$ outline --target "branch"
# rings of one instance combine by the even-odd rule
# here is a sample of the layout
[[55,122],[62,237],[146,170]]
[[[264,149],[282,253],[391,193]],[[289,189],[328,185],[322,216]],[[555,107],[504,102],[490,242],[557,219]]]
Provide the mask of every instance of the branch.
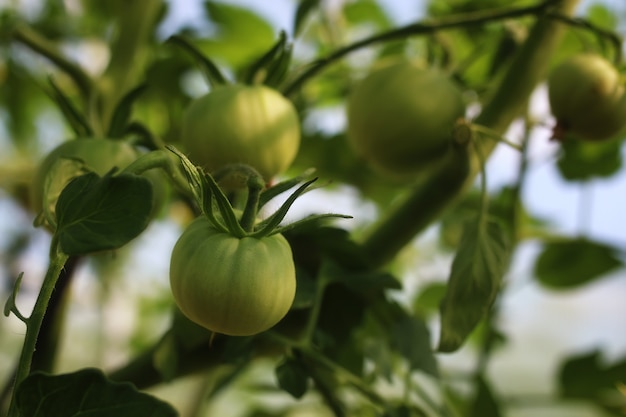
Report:
[[306,82],[332,63],[357,50],[378,43],[405,38],[411,36],[431,34],[441,30],[479,25],[498,20],[514,18],[530,15],[539,15],[561,0],[547,0],[533,6],[523,7],[509,7],[490,10],[484,10],[452,16],[426,22],[419,22],[375,35],[364,39],[337,50],[325,57],[315,61],[302,73],[287,85],[283,91],[285,96],[291,95]]
[[[444,168],[432,173],[430,177],[409,194],[393,211],[387,219],[377,225],[362,244],[374,267],[381,267],[390,260],[419,233],[432,223],[467,189],[472,185],[480,166],[474,155],[469,172],[460,182],[449,185],[451,173]],[[483,109],[474,123],[488,127],[496,134],[502,135],[508,127],[524,110],[530,95],[541,80],[545,77],[551,57],[563,35],[564,25],[549,17],[543,16],[537,20],[527,39],[511,62],[493,95]],[[572,15],[580,0],[563,0],[557,11],[564,15]],[[496,141],[485,141],[482,149],[485,159],[491,154],[497,145]]]

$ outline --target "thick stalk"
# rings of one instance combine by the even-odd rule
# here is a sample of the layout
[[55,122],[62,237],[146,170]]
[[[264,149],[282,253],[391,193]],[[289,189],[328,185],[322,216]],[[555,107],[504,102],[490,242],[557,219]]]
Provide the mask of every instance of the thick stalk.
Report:
[[136,86],[143,76],[146,63],[149,57],[149,43],[154,35],[155,24],[163,5],[163,0],[115,0],[113,6],[116,11],[117,35],[111,47],[111,58],[103,77],[101,111],[102,126],[108,126],[115,107],[123,96],[132,88]]
[[[400,250],[429,225],[466,189],[470,187],[480,167],[474,156],[470,171],[460,183],[449,184],[454,174],[446,172],[445,168],[432,173],[428,179],[417,187],[395,208],[385,220],[375,225],[373,230],[365,239],[363,246],[374,267],[380,267],[392,259]],[[503,134],[511,123],[524,111],[528,98],[538,83],[545,77],[552,54],[560,41],[564,30],[564,24],[545,16],[539,18],[533,27],[526,41],[510,64],[493,95],[487,102],[475,123],[489,128],[497,134]],[[563,0],[558,7],[558,13],[571,16],[580,0]],[[495,148],[497,142],[485,141],[482,150],[485,157],[489,156]]]

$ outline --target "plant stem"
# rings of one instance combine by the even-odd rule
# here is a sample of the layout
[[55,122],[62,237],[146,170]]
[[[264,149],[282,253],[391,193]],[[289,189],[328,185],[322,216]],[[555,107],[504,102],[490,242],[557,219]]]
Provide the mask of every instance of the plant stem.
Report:
[[174,184],[182,191],[188,194],[191,194],[191,192],[188,180],[182,175],[178,166],[170,156],[171,152],[161,149],[160,150],[152,151],[142,155],[125,168],[123,172],[133,173],[139,175],[151,169],[159,168],[163,170]]
[[[456,200],[463,191],[471,186],[478,171],[479,164],[475,157],[469,165],[470,172],[465,174],[453,171],[458,170],[452,163],[444,164],[430,174],[426,180],[414,188],[399,205],[391,209],[387,218],[376,225],[363,242],[363,248],[370,259],[373,267],[380,267],[395,257],[397,253],[419,233],[438,218],[440,214]],[[530,95],[539,81],[545,77],[551,56],[560,41],[563,31],[563,24],[545,16],[538,19],[525,42],[514,57],[490,100],[486,104],[475,122],[480,125],[485,126],[497,134],[502,135],[508,127],[523,111]],[[565,15],[573,14],[579,0],[562,0],[559,5],[559,12]],[[497,144],[487,140],[482,148],[486,160]]]
[[30,374],[33,355],[43,320],[53,291],[60,274],[66,263],[68,256],[60,251],[57,240],[53,237],[51,245],[51,254],[49,267],[43,281],[42,286],[31,314],[26,323],[26,333],[16,374],[14,384],[13,395],[9,411],[9,417],[18,417],[18,413],[16,401],[16,395],[19,384]]
[[388,210],[386,216],[371,230],[362,243],[362,247],[371,266],[375,268],[382,266],[393,259],[398,252],[418,233],[428,226],[434,219],[438,218],[445,208],[458,196],[465,185],[467,177],[470,171],[468,151],[465,145],[454,145],[450,150],[446,160],[433,171],[426,180],[417,184],[402,201]]
[[108,127],[115,107],[127,92],[136,85],[145,72],[145,67],[150,51],[147,46],[154,36],[155,25],[164,4],[163,0],[145,0],[139,1],[109,0],[116,14],[115,18],[118,23],[117,30],[117,35],[111,47],[111,58],[102,78],[104,82],[100,84],[102,93],[98,117],[103,127]]
[[48,59],[60,69],[70,76],[75,83],[79,90],[83,99],[87,102],[92,92],[93,83],[89,76],[77,65],[73,62],[69,60],[59,51],[57,47],[28,26],[20,25],[14,29],[13,38],[17,41],[27,46],[34,51]]
[[376,43],[405,38],[410,36],[431,34],[441,30],[484,24],[493,21],[522,17],[528,15],[539,15],[561,0],[547,0],[535,5],[524,7],[509,7],[490,10],[483,10],[470,13],[464,13],[458,16],[451,16],[427,22],[419,22],[375,35],[364,39],[339,49],[325,57],[318,59],[283,89],[283,93],[287,96],[294,93],[298,89],[307,81],[315,76],[326,67],[352,52]]

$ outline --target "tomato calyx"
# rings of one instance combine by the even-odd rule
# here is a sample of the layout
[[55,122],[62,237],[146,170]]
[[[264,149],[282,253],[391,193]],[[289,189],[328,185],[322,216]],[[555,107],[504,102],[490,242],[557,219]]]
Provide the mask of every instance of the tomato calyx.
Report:
[[[202,213],[216,230],[241,238],[247,237],[262,238],[277,234],[328,218],[352,218],[352,216],[334,213],[316,214],[286,225],[280,225],[287,213],[297,198],[310,189],[310,187],[318,178],[310,178],[311,172],[306,172],[301,176],[281,182],[267,189],[261,175],[253,168],[239,163],[225,168],[217,173],[217,178],[206,172],[200,167],[195,165],[181,152],[172,146],[167,146],[168,150],[174,153],[179,158],[188,181],[191,193]],[[220,181],[247,187],[247,198],[240,218],[219,184]],[[276,196],[291,189],[298,184],[302,184],[283,202],[279,209],[262,221],[258,221],[257,214],[262,206]]]

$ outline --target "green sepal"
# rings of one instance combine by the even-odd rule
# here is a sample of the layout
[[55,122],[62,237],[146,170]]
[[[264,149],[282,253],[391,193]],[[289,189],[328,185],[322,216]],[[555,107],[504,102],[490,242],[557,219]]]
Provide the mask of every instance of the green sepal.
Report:
[[181,47],[189,53],[194,59],[209,83],[212,87],[227,84],[227,80],[216,65],[197,48],[185,38],[179,35],[173,35],[166,41]]
[[115,109],[113,114],[107,134],[107,138],[120,138],[125,134],[129,123],[133,105],[139,96],[146,90],[147,86],[145,83],[134,88],[124,95]]
[[252,64],[244,78],[244,82],[248,84],[254,84],[262,73],[262,71],[265,71],[264,78],[266,80],[268,72],[267,71],[273,63],[275,61],[281,57],[285,49],[287,38],[285,31],[281,31],[278,40],[271,48]]

